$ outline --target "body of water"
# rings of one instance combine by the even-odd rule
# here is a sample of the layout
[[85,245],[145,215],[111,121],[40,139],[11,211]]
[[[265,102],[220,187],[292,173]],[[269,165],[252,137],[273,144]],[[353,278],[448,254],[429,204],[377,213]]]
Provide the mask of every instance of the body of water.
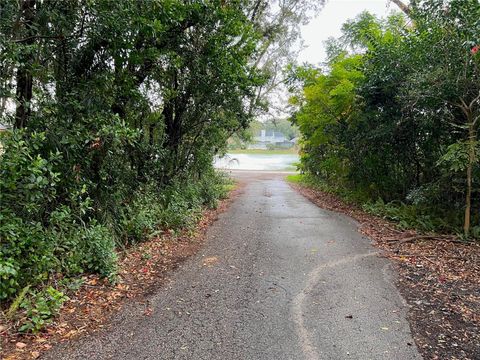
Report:
[[295,171],[296,167],[295,164],[299,162],[299,156],[296,154],[243,154],[228,154],[221,158],[217,158],[214,164],[216,168],[231,170],[248,170],[271,171]]

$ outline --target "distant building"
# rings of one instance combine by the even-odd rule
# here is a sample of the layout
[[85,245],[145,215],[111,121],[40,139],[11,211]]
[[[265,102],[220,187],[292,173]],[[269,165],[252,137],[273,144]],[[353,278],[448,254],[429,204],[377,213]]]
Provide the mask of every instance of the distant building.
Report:
[[248,146],[248,148],[253,149],[283,148],[289,148],[294,147],[295,143],[287,139],[283,133],[279,131],[269,130],[262,129],[253,139],[253,143]]
[[264,130],[263,128],[258,135],[258,136],[253,137],[255,141],[267,143],[274,144],[278,142],[282,142],[286,140],[286,139],[283,133],[278,131],[268,130]]

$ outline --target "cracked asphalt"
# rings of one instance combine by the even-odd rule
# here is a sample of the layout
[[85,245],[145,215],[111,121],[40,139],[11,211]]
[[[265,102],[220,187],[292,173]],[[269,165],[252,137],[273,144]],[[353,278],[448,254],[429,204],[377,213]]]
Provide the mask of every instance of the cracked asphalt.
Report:
[[78,340],[58,345],[42,359],[246,359],[397,359],[405,360],[421,358],[414,344],[406,317],[407,306],[394,285],[394,276],[388,260],[379,257],[369,240],[358,233],[356,222],[348,217],[318,208],[293,190],[283,179],[283,174],[239,172],[234,175],[245,183],[244,191],[208,231],[206,244],[197,255],[184,262],[171,276],[169,283],[156,291],[148,300],[153,311],[149,317],[144,315],[145,305],[132,303],[116,316],[105,329]]

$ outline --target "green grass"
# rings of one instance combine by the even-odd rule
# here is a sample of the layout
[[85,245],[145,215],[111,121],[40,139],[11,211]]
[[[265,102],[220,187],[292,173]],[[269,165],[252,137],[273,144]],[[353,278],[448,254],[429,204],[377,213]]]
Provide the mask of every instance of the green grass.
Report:
[[320,181],[317,179],[308,174],[291,174],[293,175],[288,175],[286,178],[287,181],[305,186],[313,189],[318,190],[325,192],[331,193],[335,193],[335,191],[325,183]]
[[254,149],[246,149],[228,150],[228,153],[233,154],[254,154],[275,155],[293,155],[297,154],[297,150],[293,149],[270,150]]
[[305,175],[303,174],[291,174],[293,175],[288,175],[286,176],[286,180],[292,183],[301,184],[302,184],[305,178]]
[[230,192],[236,188],[237,187],[237,183],[235,182],[231,182],[233,183],[225,184],[224,186],[224,190],[229,193]]
[[307,173],[308,174],[300,174],[287,177],[286,180],[295,183],[320,191],[336,195],[337,196],[347,203],[359,205],[361,206],[371,200],[371,198],[367,192],[359,188],[353,188],[339,182],[335,185],[327,183],[327,182],[317,177],[311,175]]

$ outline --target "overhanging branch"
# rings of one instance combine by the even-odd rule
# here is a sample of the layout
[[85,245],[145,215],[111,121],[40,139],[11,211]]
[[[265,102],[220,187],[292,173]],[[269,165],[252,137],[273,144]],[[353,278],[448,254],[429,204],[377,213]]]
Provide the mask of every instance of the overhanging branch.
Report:
[[410,7],[400,0],[390,0],[394,3],[408,16],[410,17],[411,10]]

